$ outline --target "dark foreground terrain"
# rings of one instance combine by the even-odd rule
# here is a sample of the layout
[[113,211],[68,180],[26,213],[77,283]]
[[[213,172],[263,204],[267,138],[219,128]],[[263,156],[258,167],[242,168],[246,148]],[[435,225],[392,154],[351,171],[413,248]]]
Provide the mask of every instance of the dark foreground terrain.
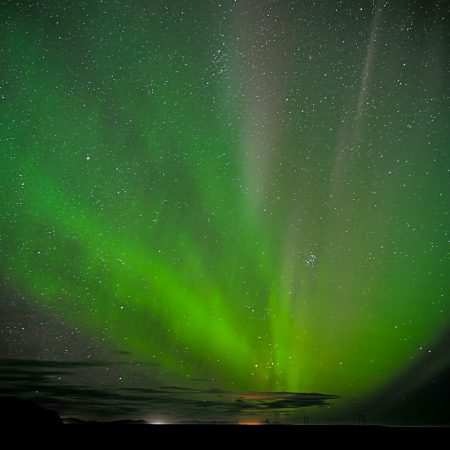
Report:
[[202,446],[219,445],[235,445],[239,443],[262,444],[316,445],[341,443],[360,447],[369,443],[379,446],[394,439],[402,443],[431,443],[438,439],[447,439],[450,435],[450,427],[395,427],[368,425],[290,425],[271,424],[250,425],[207,423],[154,425],[139,421],[122,421],[104,422],[84,421],[77,419],[61,419],[57,414],[30,401],[4,396],[0,401],[0,428],[3,437],[7,436],[17,442],[26,441],[37,443],[53,443],[59,446],[79,447],[88,444],[96,444],[128,445],[131,441],[136,442],[142,440],[149,443],[160,442],[167,444],[187,443]]

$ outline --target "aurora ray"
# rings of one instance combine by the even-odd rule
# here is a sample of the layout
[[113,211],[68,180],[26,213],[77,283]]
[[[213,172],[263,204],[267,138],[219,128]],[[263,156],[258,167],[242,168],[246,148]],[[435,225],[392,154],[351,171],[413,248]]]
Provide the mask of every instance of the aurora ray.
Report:
[[449,330],[449,224],[449,44],[448,9],[439,2],[419,8],[387,2],[350,2],[338,9],[301,2],[117,2],[84,4],[62,1],[54,5],[3,4],[1,84],[0,247],[3,291],[56,315],[106,347],[128,351],[137,361],[156,363],[166,378],[188,386],[193,378],[214,380],[212,387],[250,392],[319,392],[363,398],[414,367],[415,360]]

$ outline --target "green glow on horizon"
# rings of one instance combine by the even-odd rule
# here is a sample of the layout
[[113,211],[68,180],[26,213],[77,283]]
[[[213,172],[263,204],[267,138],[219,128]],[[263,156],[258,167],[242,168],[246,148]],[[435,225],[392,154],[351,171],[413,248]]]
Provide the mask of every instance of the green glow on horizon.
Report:
[[[53,19],[42,16],[34,21],[13,11],[9,25],[0,30],[4,51],[0,138],[1,273],[10,287],[60,315],[92,337],[103,338],[109,346],[130,351],[139,360],[158,363],[168,374],[188,382],[191,377],[213,378],[220,388],[259,391],[312,391],[354,395],[373,391],[414,362],[414,358],[449,326],[448,279],[448,144],[450,136],[448,102],[429,102],[427,87],[437,99],[449,94],[445,79],[439,79],[439,58],[419,36],[375,50],[375,62],[363,121],[354,123],[370,23],[348,24],[340,31],[349,42],[364,31],[360,48],[318,56],[312,71],[305,66],[309,60],[293,51],[306,40],[303,30],[291,24],[292,41],[279,44],[280,61],[271,61],[266,53],[252,52],[252,29],[261,17],[248,18],[248,31],[239,31],[235,11],[217,20],[218,6],[189,6],[183,17],[168,14],[162,26],[158,19],[165,7],[155,1],[155,16],[118,5],[92,7],[83,25],[73,14],[71,3],[62,2],[67,8],[60,18],[64,40],[46,35]],[[402,65],[395,63],[400,52],[408,68],[426,60],[428,65],[402,72],[405,88],[393,87]],[[319,78],[339,55],[347,87],[337,75]],[[317,45],[336,41],[324,31],[314,38]],[[355,148],[343,148],[342,160],[336,157],[340,142],[353,142]],[[386,40],[397,38],[395,32],[380,24]],[[398,117],[391,112],[397,108],[405,111]],[[271,23],[268,33],[280,27]],[[323,96],[334,101],[331,108]]]

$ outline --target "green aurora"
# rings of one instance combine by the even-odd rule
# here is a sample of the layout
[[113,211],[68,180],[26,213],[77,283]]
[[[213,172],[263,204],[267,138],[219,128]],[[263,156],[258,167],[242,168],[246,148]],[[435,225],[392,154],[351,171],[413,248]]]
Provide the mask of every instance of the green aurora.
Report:
[[211,379],[211,385],[236,391],[326,392],[357,397],[372,393],[414,365],[416,360],[449,328],[449,199],[450,85],[448,12],[439,2],[415,9],[406,2],[345,2],[338,7],[286,1],[238,2],[224,1],[55,2],[36,6],[2,4],[1,55],[0,271],[8,289],[54,313],[108,347],[131,352],[135,360],[156,363],[165,376],[187,386],[194,377]]

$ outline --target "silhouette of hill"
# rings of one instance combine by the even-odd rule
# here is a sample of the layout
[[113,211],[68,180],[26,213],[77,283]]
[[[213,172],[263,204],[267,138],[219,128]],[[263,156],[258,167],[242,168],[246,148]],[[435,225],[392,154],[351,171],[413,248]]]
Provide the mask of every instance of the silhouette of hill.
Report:
[[58,428],[63,426],[63,422],[57,413],[47,409],[30,400],[19,399],[14,397],[0,397],[0,423],[3,429],[10,427],[26,426],[44,428]]
[[104,421],[84,420],[76,418],[65,418],[62,422],[66,425],[123,425],[145,425],[149,423],[143,420],[122,420]]

